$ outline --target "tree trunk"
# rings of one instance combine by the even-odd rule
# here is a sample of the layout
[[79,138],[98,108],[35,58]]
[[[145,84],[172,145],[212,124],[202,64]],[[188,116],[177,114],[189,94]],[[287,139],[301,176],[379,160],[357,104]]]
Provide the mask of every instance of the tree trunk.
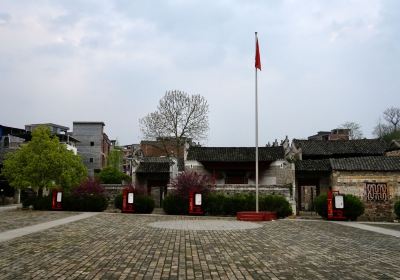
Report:
[[39,187],[38,192],[38,197],[41,198],[43,197],[43,187]]

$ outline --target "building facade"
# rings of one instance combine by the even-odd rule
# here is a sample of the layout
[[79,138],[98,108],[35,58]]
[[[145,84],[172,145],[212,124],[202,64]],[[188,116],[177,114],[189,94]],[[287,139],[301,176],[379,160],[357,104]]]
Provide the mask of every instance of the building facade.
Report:
[[92,177],[107,165],[107,159],[111,146],[111,142],[108,137],[104,130],[105,122],[73,122],[73,137],[79,141],[76,145],[78,153],[81,157],[85,166],[87,167],[88,171],[88,175]]

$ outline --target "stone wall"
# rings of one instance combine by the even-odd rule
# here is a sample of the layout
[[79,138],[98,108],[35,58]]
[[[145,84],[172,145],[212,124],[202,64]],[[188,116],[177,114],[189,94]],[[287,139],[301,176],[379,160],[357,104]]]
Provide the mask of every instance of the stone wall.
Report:
[[121,193],[125,185],[119,184],[102,184],[101,187],[102,185],[105,189],[108,196],[108,209],[115,209],[114,204],[114,200],[117,195]]
[[387,152],[386,153],[385,155],[388,156],[399,156],[400,158],[400,150],[395,150]]
[[365,206],[365,213],[359,218],[360,220],[379,221],[392,221],[395,217],[393,210],[394,203],[400,198],[400,172],[360,172],[338,171],[334,171],[332,174],[332,189],[341,193],[355,195],[361,199]]
[[[230,185],[228,184],[225,184],[221,185],[216,185],[215,187],[215,191],[218,191],[223,192],[227,194],[243,193],[255,193],[255,185],[242,184],[234,184]],[[291,200],[292,189],[291,191],[292,186],[265,186],[261,185],[260,187],[259,185],[259,194],[262,195],[272,195],[272,194],[285,196],[284,197],[289,201]]]

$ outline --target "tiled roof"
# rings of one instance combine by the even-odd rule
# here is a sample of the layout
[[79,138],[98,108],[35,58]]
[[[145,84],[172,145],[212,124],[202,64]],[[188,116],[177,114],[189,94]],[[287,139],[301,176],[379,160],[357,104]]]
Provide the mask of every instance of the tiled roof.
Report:
[[388,151],[400,150],[400,140],[392,140],[387,150]]
[[140,162],[139,166],[135,173],[169,173],[170,171],[170,165],[172,161],[169,158],[165,157],[143,157],[140,161]]
[[347,140],[299,140],[295,139],[294,142],[296,147],[302,149],[302,153],[303,157],[315,156],[324,157],[347,156],[364,156],[383,155],[387,148],[387,144],[383,140],[373,139]]
[[298,171],[310,171],[314,172],[319,171],[329,171],[331,170],[330,159],[322,159],[320,160],[300,160],[295,162],[295,170]]
[[[255,148],[251,147],[191,147],[188,152],[187,160],[196,160],[202,162],[250,162],[255,161]],[[284,150],[282,146],[276,147],[259,147],[259,161],[273,161],[284,158]]]
[[331,159],[330,163],[333,170],[346,171],[400,171],[400,157],[370,156],[372,157],[341,158],[343,159]]

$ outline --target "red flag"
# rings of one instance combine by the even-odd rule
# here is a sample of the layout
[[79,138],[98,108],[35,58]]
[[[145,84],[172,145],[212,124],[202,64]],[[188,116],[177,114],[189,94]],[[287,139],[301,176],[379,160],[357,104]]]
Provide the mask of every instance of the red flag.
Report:
[[259,49],[258,38],[256,38],[256,47],[255,62],[255,68],[259,68],[257,69],[261,70],[261,63]]

